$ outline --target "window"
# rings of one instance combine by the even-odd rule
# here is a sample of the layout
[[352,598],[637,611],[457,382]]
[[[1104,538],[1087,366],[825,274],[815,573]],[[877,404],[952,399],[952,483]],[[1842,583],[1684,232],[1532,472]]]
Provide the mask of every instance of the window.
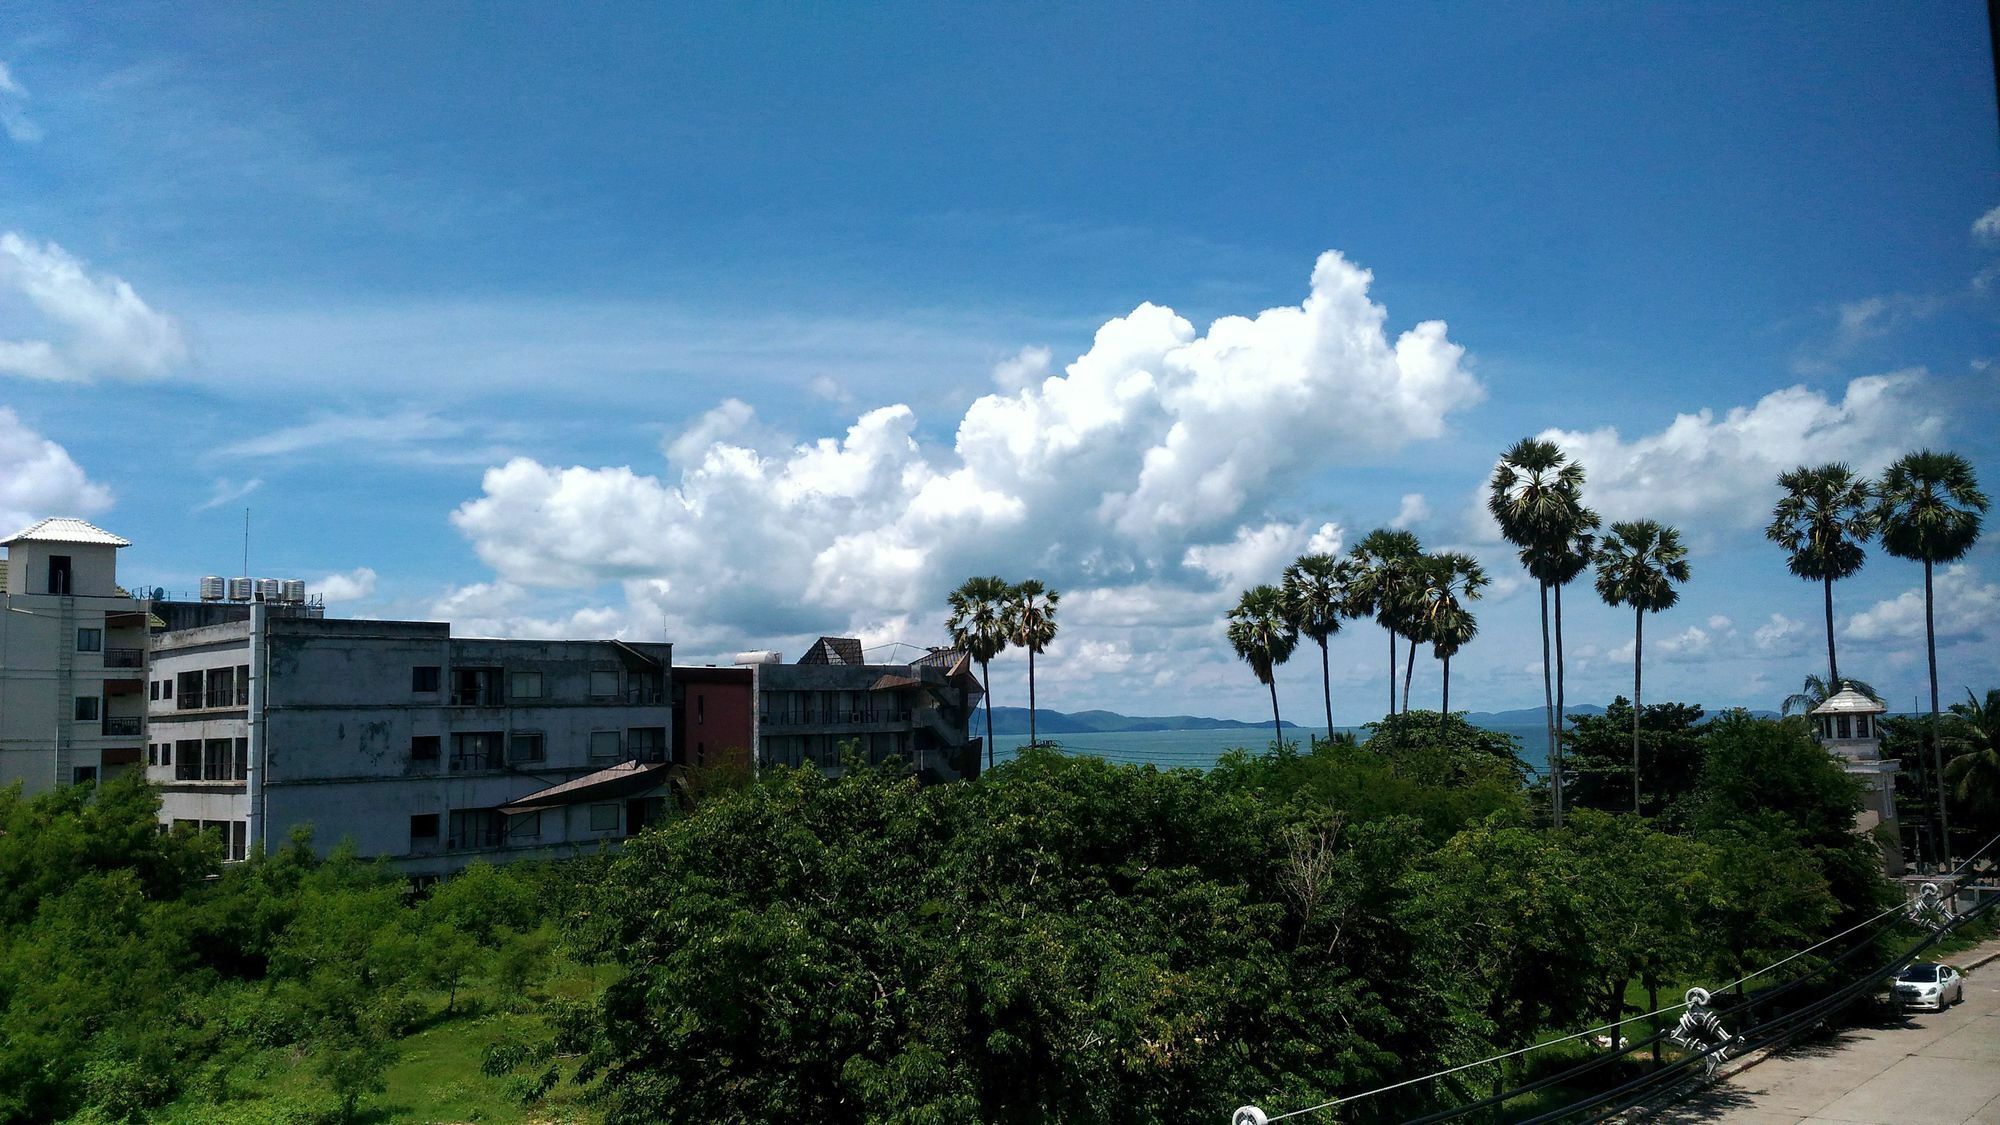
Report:
[[490,770],[502,768],[502,736],[499,731],[454,733],[451,737],[451,769],[455,771],[464,770]]
[[232,706],[236,699],[236,668],[216,668],[207,670],[206,678],[205,705],[210,708],[220,708]]
[[177,705],[178,710],[198,709],[203,706],[203,673],[199,670],[178,673],[176,677],[176,685],[179,697]]
[[169,679],[161,681],[159,685],[160,693],[159,697],[163,700],[172,700],[174,697],[174,684],[173,680]]
[[180,781],[201,781],[201,740],[177,740],[175,744],[176,759],[175,764],[175,780]]
[[200,821],[191,819],[173,819],[172,824],[172,831],[178,835],[187,835],[199,831]]
[[161,685],[160,681],[149,681],[148,689],[150,701],[158,701],[161,697],[160,693],[161,689]]
[[1839,739],[1847,739],[1851,737],[1851,720],[1847,715],[1842,715],[1837,718],[1837,733],[1836,737]]
[[441,669],[437,666],[412,666],[411,689],[413,693],[424,694],[434,694],[440,692],[441,678]]
[[593,731],[590,736],[589,749],[589,756],[592,761],[616,761],[620,755],[620,734],[616,731]]
[[171,743],[164,742],[159,745],[160,757],[160,765],[165,766],[170,766],[174,763],[173,747]]
[[542,673],[535,671],[513,672],[509,678],[508,689],[511,697],[516,700],[533,699],[541,699],[543,692],[543,680]]
[[154,766],[158,764],[158,745],[150,743],[147,746],[147,762],[148,766]]
[[698,693],[695,700],[696,723],[700,725],[705,723],[705,695]]
[[76,638],[76,651],[93,653],[102,651],[103,634],[101,629],[95,628],[78,628]]
[[538,732],[517,732],[510,736],[508,758],[511,763],[540,762],[545,759],[545,736]]
[[619,692],[619,681],[618,672],[614,670],[595,670],[590,673],[590,695],[594,698],[607,698],[616,697]]
[[600,803],[589,806],[589,826],[591,831],[616,831],[619,826],[619,809],[615,803]]
[[97,779],[98,769],[92,766],[78,766],[72,768],[72,784],[94,783]]
[[412,736],[410,747],[410,756],[413,761],[424,762],[436,762],[440,756],[442,736],[432,735]]
[[459,849],[495,847],[500,846],[504,829],[504,819],[496,810],[488,809],[450,811],[448,849]]
[[232,780],[233,755],[233,740],[228,738],[213,738],[204,740],[201,745],[201,781],[223,781]]
[[71,581],[72,577],[72,558],[66,555],[50,555],[48,565],[48,584],[46,592],[55,595],[72,595]]
[[238,737],[234,741],[233,780],[247,780],[248,762],[248,737]]
[[412,851],[422,848],[435,847],[439,833],[439,817],[437,813],[411,815],[409,819],[410,847]]
[[1865,739],[1870,737],[1870,716],[1858,714],[1855,718],[1855,737]]
[[503,702],[500,689],[501,670],[497,668],[455,668],[452,682],[451,704],[455,706],[497,706]]
[[78,721],[95,721],[99,719],[100,713],[100,698],[95,696],[79,696],[74,699],[74,719]]
[[228,858],[235,861],[241,861],[247,858],[247,821],[232,821],[230,825],[230,846]]
[[662,727],[645,728],[631,728],[628,732],[626,745],[628,756],[642,762],[666,762],[666,730]]
[[235,702],[237,706],[247,706],[249,701],[249,686],[250,678],[248,665],[241,665],[236,668],[236,698]]
[[506,837],[509,842],[538,840],[540,836],[541,815],[539,811],[510,815],[506,828]]

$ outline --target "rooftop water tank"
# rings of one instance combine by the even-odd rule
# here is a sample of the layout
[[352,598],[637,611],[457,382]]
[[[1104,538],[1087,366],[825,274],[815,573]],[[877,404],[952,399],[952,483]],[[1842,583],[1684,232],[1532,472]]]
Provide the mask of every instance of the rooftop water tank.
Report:
[[225,596],[225,583],[223,578],[219,576],[203,576],[200,580],[199,593],[200,601],[211,602],[223,600]]
[[237,602],[246,602],[252,599],[254,592],[254,581],[246,577],[231,577],[226,580],[227,600]]
[[283,581],[281,596],[282,601],[293,604],[299,604],[304,603],[306,596],[306,583],[302,580],[290,579]]
[[732,661],[736,665],[782,664],[782,657],[780,652],[772,650],[753,650],[737,653]]
[[280,580],[273,578],[258,578],[256,582],[256,599],[266,602],[275,602],[279,600],[282,588]]

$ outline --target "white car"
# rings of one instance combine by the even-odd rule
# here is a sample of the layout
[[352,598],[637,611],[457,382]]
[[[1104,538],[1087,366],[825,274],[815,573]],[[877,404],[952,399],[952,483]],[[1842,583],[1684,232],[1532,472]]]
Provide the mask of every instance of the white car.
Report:
[[1918,962],[1908,966],[1896,977],[1893,988],[1896,999],[1904,1005],[1926,1007],[1939,1011],[1963,999],[1963,979],[1961,974],[1952,967],[1932,962]]

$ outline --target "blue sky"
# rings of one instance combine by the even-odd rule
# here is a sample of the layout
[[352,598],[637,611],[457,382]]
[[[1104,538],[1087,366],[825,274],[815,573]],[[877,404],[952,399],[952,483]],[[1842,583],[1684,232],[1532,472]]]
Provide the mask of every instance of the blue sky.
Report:
[[[920,643],[937,640],[943,591],[966,573],[1040,574],[1065,592],[1062,640],[1041,666],[1048,705],[1258,715],[1264,695],[1221,639],[1221,611],[1297,552],[1399,520],[1434,545],[1473,548],[1503,577],[1481,606],[1482,637],[1454,663],[1454,704],[1499,709],[1539,700],[1535,604],[1473,503],[1498,450],[1550,429],[1592,470],[1592,500],[1610,516],[1654,515],[1683,527],[1697,571],[1680,607],[1648,624],[1649,696],[1766,707],[1822,661],[1816,595],[1758,535],[1779,467],[1843,457],[1871,469],[1924,441],[1965,452],[1999,491],[2000,155],[1983,5],[1934,5],[1225,7],[606,7],[379,5],[285,9],[11,5],[0,32],[0,513],[86,515],[130,537],[126,577],[176,590],[239,565],[243,507],[253,508],[252,570],[311,578],[343,613],[452,618],[464,632],[665,637],[695,662],[835,631]],[[1838,591],[1844,667],[1905,700],[1923,679],[1912,566],[1880,557]],[[1990,541],[1946,579],[1945,692],[2000,683],[2000,562]],[[1577,586],[1570,601],[1573,695],[1600,701],[1629,683],[1629,622]],[[1379,713],[1381,633],[1361,626],[1334,642],[1337,707],[1357,720]],[[1286,709],[1303,719],[1317,703],[1316,670],[1297,660],[1280,674]],[[1014,659],[995,671],[1002,703],[1024,695]]]

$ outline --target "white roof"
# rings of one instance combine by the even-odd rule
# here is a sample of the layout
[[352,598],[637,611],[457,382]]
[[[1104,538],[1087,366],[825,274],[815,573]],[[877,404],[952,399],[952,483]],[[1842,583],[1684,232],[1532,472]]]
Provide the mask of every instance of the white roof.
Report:
[[1812,714],[1880,714],[1886,712],[1886,706],[1852,689],[1844,689],[1829,698],[1819,706],[1813,709]]
[[0,542],[0,546],[26,541],[38,541],[125,547],[130,545],[129,541],[83,520],[65,517],[52,517],[40,521]]

